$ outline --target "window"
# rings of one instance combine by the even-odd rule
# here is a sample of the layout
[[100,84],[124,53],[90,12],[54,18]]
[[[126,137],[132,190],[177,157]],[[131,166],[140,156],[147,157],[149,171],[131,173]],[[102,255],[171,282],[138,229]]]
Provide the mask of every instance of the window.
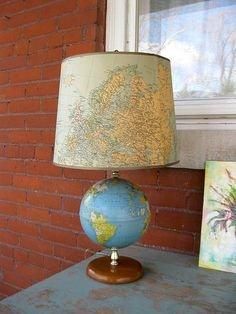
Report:
[[172,66],[173,84],[176,108],[177,121],[179,129],[209,128],[224,129],[236,129],[236,6],[236,2],[232,0],[152,0],[108,0],[107,31],[107,50],[117,50],[139,51],[156,53],[170,58]]

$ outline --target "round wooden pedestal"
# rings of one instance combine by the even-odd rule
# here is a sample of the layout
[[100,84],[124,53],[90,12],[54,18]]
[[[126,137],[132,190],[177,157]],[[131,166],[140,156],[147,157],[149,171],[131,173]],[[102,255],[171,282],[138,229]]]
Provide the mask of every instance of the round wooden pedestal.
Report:
[[92,260],[89,264],[87,268],[87,275],[92,278],[96,280],[104,283],[113,284],[118,284],[127,283],[135,281],[139,279],[143,276],[143,269],[141,263],[129,257],[121,256],[119,258],[117,266],[111,266],[111,260],[109,256],[104,256],[99,258]]

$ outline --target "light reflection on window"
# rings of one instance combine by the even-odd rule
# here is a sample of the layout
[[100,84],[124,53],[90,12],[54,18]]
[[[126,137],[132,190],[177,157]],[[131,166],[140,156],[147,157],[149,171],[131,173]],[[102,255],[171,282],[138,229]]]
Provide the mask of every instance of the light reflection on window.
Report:
[[176,99],[217,98],[236,97],[236,1],[230,0],[193,1],[181,0],[175,1],[161,0],[155,1],[139,0],[140,13],[139,14],[139,51],[148,52],[163,55],[171,60],[172,68],[174,95]]

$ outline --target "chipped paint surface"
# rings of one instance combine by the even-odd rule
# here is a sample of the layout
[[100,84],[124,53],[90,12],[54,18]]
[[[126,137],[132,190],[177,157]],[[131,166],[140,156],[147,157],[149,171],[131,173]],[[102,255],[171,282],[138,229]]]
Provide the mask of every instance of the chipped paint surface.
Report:
[[49,278],[19,293],[0,302],[0,314],[7,314],[96,314],[128,314],[185,313],[236,313],[236,276],[229,273],[198,268],[197,263],[197,258],[189,256],[170,253],[144,248],[130,247],[121,251],[140,260],[145,268],[144,278],[136,282],[124,285],[107,285],[94,281],[86,276],[85,271],[88,262],[91,258]]

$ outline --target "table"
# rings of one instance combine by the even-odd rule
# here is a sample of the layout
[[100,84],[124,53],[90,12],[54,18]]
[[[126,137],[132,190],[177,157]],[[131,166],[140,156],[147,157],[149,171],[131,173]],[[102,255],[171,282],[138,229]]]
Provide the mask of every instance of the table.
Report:
[[198,313],[236,313],[236,274],[204,269],[197,266],[198,259],[196,257],[133,246],[120,251],[127,255],[139,259],[143,264],[145,271],[144,277],[136,282],[123,285],[109,285],[97,282],[87,277],[85,273],[86,265],[93,257],[71,267],[0,302],[0,314],[7,314],[96,314],[130,314],[179,313],[183,314]]

